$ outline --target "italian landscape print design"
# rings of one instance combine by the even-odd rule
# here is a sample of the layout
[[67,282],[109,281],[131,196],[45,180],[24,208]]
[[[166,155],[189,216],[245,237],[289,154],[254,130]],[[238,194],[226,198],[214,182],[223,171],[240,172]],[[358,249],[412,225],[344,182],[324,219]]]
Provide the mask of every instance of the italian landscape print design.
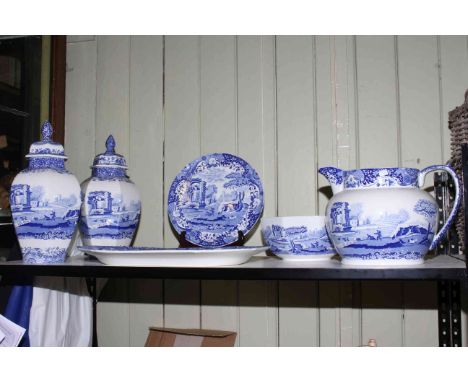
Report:
[[269,245],[272,251],[276,254],[312,255],[322,255],[334,253],[334,250],[332,246],[327,233],[325,227],[313,230],[309,229],[305,225],[286,227],[274,224],[264,228],[263,233],[265,240]]
[[362,203],[334,202],[329,210],[329,230],[334,244],[344,256],[357,259],[369,260],[382,258],[389,259],[399,259],[414,260],[421,259],[426,252],[434,236],[436,227],[437,206],[432,202],[425,199],[419,199],[411,210],[401,209],[394,213],[387,212],[381,215],[374,215],[364,212]]
[[172,184],[169,192],[168,211],[171,222],[178,233],[185,231],[187,240],[198,245],[212,247],[227,245],[237,240],[239,230],[245,234],[252,228],[259,218],[263,208],[263,189],[257,173],[242,159],[229,154],[212,154],[200,158],[186,166],[178,175]]
[[[11,209],[13,214],[13,219],[17,235],[20,240],[64,240],[68,242],[72,236],[80,214],[80,200],[74,194],[66,195],[57,194],[54,198],[50,199],[46,196],[42,186],[32,186],[25,184],[14,184],[11,189],[10,198]],[[31,246],[22,247],[23,257],[26,262],[32,262],[43,259],[44,261],[51,262],[64,258],[66,249],[59,245],[56,247],[48,248],[46,252],[38,246],[37,247]]]
[[140,201],[132,201],[125,203],[121,194],[101,190],[90,192],[87,196],[87,200],[83,201],[88,205],[88,212],[87,216],[82,216],[80,223],[80,227],[82,235],[87,238],[127,239],[132,239],[134,233],[138,224],[140,213]]

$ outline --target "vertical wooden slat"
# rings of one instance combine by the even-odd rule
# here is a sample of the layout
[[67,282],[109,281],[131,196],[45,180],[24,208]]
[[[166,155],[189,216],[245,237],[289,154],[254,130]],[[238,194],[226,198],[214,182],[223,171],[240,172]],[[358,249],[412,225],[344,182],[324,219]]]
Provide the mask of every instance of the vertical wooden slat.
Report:
[[332,79],[332,95],[334,104],[333,111],[334,128],[336,143],[336,161],[339,168],[345,169],[352,169],[359,166],[359,156],[358,127],[356,123],[357,117],[356,103],[357,99],[355,77],[356,73],[355,60],[355,46],[353,37],[347,36],[334,36],[331,41]]
[[441,118],[441,123],[443,142],[443,154],[442,159],[444,163],[450,159],[450,132],[448,128],[448,115],[449,111],[462,104],[464,100],[464,96],[465,92],[468,88],[468,57],[467,36],[439,36],[440,44],[440,66],[441,98],[442,107]]
[[129,84],[130,38],[127,36],[99,36],[97,40],[97,87],[96,110],[96,136],[95,145],[97,153],[105,151],[105,142],[109,134],[113,134],[116,141],[116,150],[121,154],[128,158],[129,154]]
[[239,281],[239,299],[240,303],[239,324],[239,346],[278,346],[278,281]]
[[401,146],[402,152],[402,166],[422,168],[426,166],[442,162],[440,122],[439,88],[438,71],[438,55],[436,38],[431,36],[415,36],[407,37],[398,37],[398,65],[402,138]]
[[413,282],[404,282],[404,321],[404,346],[438,346],[438,314],[437,287],[437,283],[432,281],[415,281]]
[[[277,115],[278,137],[278,211],[280,215],[306,215],[314,214],[316,209],[315,194],[316,165],[315,160],[315,147],[316,141],[314,107],[314,64],[313,39],[309,37],[277,37]],[[294,149],[294,155],[290,154]]]
[[[278,170],[278,212],[280,216],[293,215],[312,215],[316,213],[316,144],[314,105],[315,86],[314,57],[314,41],[312,37],[289,37],[277,37],[276,42],[277,88]],[[317,306],[317,282],[300,282],[280,281],[279,286],[279,346],[309,345],[319,345],[318,329],[319,325],[319,316]],[[294,301],[300,308],[289,305],[289,301]],[[290,155],[293,149],[295,155]]]
[[[328,50],[325,48],[323,38],[317,40],[318,50],[317,58],[323,65],[324,55],[329,55],[330,84],[331,110],[325,109],[329,118],[331,118],[333,149],[326,154],[322,154],[320,139],[324,134],[319,134],[319,165],[327,165],[325,161],[344,169],[355,168],[359,166],[358,122],[356,73],[355,58],[355,38],[347,36],[329,37],[329,45]],[[325,345],[336,344],[342,346],[360,345],[361,313],[359,308],[360,294],[360,282],[336,282],[324,284],[320,289],[320,296],[324,301],[325,307],[321,312],[321,322],[328,322],[321,332],[321,339]],[[324,107],[321,94],[317,93],[317,108],[320,116]],[[317,79],[318,86],[316,91],[323,92],[325,88],[327,94],[328,90],[323,83]],[[331,197],[331,191],[328,187],[328,198]],[[334,301],[336,308],[331,308]],[[326,141],[330,139],[326,134]]]
[[[167,36],[165,40],[165,139],[164,182],[164,247],[173,247],[178,245],[176,237],[171,230],[172,229],[167,217],[167,194],[174,177],[188,163],[200,155],[200,73],[199,38],[195,36]],[[164,320],[164,326],[196,328],[200,327],[200,282],[196,280],[166,280],[164,286],[165,293]]]
[[319,328],[318,299],[316,283],[307,281],[279,281],[279,346],[285,347],[292,346],[319,346]]
[[[399,167],[397,96],[394,37],[390,36],[364,36],[357,37],[356,44],[357,104],[359,129],[359,166],[364,168],[369,167]],[[362,296],[362,343],[366,344],[370,338],[376,339],[379,346],[384,344],[402,346],[403,314],[401,307],[402,295],[402,282],[388,282],[377,285],[372,282],[361,282]],[[381,309],[376,308],[377,301],[384,296]],[[391,309],[385,309],[388,305]]]
[[[128,172],[138,188],[140,192],[142,204],[142,215],[134,245],[163,247],[163,38],[159,36],[132,36],[130,42],[130,159],[131,165]],[[130,345],[141,346],[145,343],[149,326],[163,326],[162,280],[129,280]]]
[[[224,152],[236,154],[238,149],[237,138],[237,42],[236,36],[205,36],[200,38],[200,96],[201,150],[203,154],[207,153]],[[238,281],[204,280],[201,283],[201,292],[202,304],[201,308],[202,328],[211,329],[224,329],[238,332]],[[235,341],[239,342],[239,336]]]
[[357,38],[357,71],[359,129],[360,161],[360,167],[398,167],[398,161],[397,118],[395,64],[394,38],[390,36],[365,36]]
[[[354,73],[354,53],[352,42],[349,38],[339,38],[318,35],[315,39],[316,51],[316,91],[318,168],[325,166],[336,166],[346,163],[355,167],[355,155],[349,146],[354,140]],[[356,304],[359,299],[359,292],[355,286],[356,282],[325,281],[319,283],[320,321],[320,346],[346,346],[355,345],[360,342],[360,310]],[[319,176],[317,184],[318,200],[318,213],[323,215],[328,201],[332,196],[331,189],[325,177]],[[337,57],[342,57],[340,62]]]
[[[315,58],[316,62],[315,71],[316,84],[315,93],[316,110],[317,146],[318,156],[317,171],[320,167],[331,166],[336,166],[336,132],[334,128],[333,114],[334,100],[332,96],[332,76],[333,70],[331,56],[332,41],[330,36],[315,36],[315,43],[316,53]],[[320,321],[320,346],[340,346],[340,317],[339,312],[340,308],[339,287],[340,283],[336,281],[319,281]],[[326,206],[332,195],[328,181],[323,176],[317,175],[318,211],[318,215],[324,215]]]
[[[430,36],[398,37],[398,63],[400,111],[401,115],[401,154],[403,166],[421,168],[429,165],[442,163],[443,147],[441,124],[439,69],[439,59],[437,38]],[[437,324],[436,303],[436,297],[427,297],[432,299],[432,303],[416,296],[421,292],[421,288],[412,283],[404,282],[404,345],[419,344],[438,344],[437,331],[428,331],[423,343],[419,337],[422,320],[426,320],[426,326],[435,328]],[[426,301],[426,306],[432,304],[433,308],[429,313],[417,307],[422,302]],[[427,187],[432,185],[432,181],[428,178],[426,183]],[[434,284],[431,288],[427,287],[427,293],[435,289]]]
[[91,175],[89,167],[92,163],[95,153],[94,141],[95,137],[96,82],[96,41],[91,41],[82,43],[69,45],[67,51],[67,67],[66,88],[65,137],[65,143],[66,153],[69,159],[66,164],[68,170],[74,174],[81,182]]
[[379,281],[367,281],[362,283],[362,343],[366,345],[369,339],[375,339],[377,342],[377,346],[403,346],[402,320],[403,316],[401,307],[403,303],[400,282],[377,280]]
[[205,36],[200,38],[200,97],[201,153],[226,152],[236,154],[237,150],[237,55],[236,36]]
[[[97,40],[97,63],[96,76],[97,82],[96,105],[96,126],[95,147],[97,152],[103,152],[105,141],[108,135],[112,133],[117,142],[116,151],[128,158],[130,167],[129,148],[129,82],[130,42],[129,37],[121,36],[99,36]],[[129,319],[128,284],[126,279],[116,279],[109,282],[101,297],[101,301],[98,307],[98,323],[99,343],[104,346],[129,346]]]
[[[270,36],[240,36],[237,45],[238,67],[238,154],[255,168],[261,178],[264,189],[264,207],[263,216],[276,216],[276,185],[275,100],[274,39]],[[277,281],[239,281],[239,324],[240,332],[238,337],[240,346],[276,346],[278,333],[277,306]],[[260,229],[258,226],[256,231],[248,240],[249,245],[258,245],[262,242]]]

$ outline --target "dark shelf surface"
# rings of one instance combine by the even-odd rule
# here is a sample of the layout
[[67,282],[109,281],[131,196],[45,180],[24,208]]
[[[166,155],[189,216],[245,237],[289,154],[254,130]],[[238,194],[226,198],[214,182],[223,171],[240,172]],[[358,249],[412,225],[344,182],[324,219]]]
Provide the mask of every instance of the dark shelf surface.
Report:
[[351,280],[363,279],[376,280],[382,279],[397,280],[465,280],[467,275],[464,256],[453,256],[441,255],[428,259],[424,264],[408,267],[355,267],[342,265],[337,259],[321,262],[296,262],[284,261],[275,257],[255,256],[247,263],[235,266],[193,268],[195,267],[149,267],[111,266],[102,264],[96,260],[83,255],[70,258],[63,264],[45,264],[41,265],[27,264],[17,261],[0,262],[0,275],[10,276],[57,276],[80,277],[109,278],[201,279],[250,280]]

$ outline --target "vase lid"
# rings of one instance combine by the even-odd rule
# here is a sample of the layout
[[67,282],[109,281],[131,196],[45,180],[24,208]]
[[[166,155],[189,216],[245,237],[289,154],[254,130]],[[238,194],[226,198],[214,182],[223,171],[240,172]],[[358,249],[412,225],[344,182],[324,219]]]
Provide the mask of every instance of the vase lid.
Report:
[[29,152],[26,156],[27,158],[42,157],[49,157],[67,159],[64,152],[64,147],[59,143],[52,140],[53,131],[53,127],[49,121],[45,121],[41,128],[41,140],[31,144]]
[[128,169],[125,158],[121,155],[116,153],[115,150],[116,145],[115,140],[110,134],[106,141],[106,151],[103,153],[97,155],[94,159],[92,168],[101,167],[112,167]]

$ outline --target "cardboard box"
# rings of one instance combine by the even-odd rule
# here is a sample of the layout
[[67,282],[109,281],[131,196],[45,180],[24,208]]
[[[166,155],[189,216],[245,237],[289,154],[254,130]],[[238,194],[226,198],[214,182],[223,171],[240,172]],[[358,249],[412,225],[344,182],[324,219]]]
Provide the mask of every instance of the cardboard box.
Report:
[[236,332],[213,330],[191,329],[159,328],[161,327],[149,327],[149,334],[145,346],[148,347],[230,347],[234,346],[235,341],[237,334]]

